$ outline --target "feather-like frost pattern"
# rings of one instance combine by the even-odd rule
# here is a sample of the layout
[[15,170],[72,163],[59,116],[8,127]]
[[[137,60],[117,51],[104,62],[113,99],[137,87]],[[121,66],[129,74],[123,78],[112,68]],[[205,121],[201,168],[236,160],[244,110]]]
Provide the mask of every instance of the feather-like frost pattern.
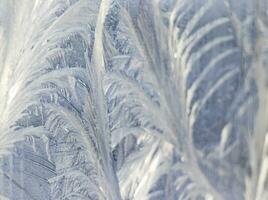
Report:
[[62,199],[153,200],[177,199],[181,200],[204,199],[264,200],[268,198],[267,151],[268,147],[267,130],[267,36],[268,31],[267,2],[260,0],[162,0],[44,0],[1,0],[0,5],[0,172],[0,199]]

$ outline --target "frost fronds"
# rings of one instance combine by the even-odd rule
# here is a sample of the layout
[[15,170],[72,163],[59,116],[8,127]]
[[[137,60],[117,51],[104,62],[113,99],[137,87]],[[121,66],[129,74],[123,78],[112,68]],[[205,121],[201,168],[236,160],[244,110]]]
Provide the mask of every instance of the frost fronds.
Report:
[[35,0],[14,1],[2,0],[0,6],[0,199],[106,199],[110,200],[131,199],[165,200],[170,199],[205,199],[264,200],[268,198],[267,157],[268,144],[267,133],[268,103],[267,76],[267,36],[268,31],[267,2],[260,0],[162,0],[51,0],[47,1]]

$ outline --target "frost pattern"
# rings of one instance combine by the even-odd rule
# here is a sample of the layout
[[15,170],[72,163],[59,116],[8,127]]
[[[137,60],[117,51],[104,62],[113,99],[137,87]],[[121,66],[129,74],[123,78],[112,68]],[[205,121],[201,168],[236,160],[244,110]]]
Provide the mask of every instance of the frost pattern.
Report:
[[0,199],[51,200],[147,200],[268,200],[268,107],[268,72],[267,68],[268,30],[267,2],[262,0],[59,0],[0,0],[0,189]]

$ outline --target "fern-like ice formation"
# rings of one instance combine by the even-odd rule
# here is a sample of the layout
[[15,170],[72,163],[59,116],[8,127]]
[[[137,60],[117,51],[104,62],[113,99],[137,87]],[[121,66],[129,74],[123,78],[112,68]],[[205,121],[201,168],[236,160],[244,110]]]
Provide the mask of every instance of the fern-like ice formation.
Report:
[[268,42],[268,30],[267,1],[262,0],[0,0],[0,199],[21,200],[163,200],[268,200],[268,195],[268,94]]

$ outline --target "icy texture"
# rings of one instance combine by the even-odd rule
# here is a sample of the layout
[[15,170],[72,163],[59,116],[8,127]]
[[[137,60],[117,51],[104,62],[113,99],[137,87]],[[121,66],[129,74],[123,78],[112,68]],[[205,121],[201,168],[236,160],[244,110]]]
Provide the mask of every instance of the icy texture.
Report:
[[44,0],[0,0],[0,199],[21,200],[171,200],[268,200],[268,195],[268,66],[268,29],[267,2],[262,0]]

